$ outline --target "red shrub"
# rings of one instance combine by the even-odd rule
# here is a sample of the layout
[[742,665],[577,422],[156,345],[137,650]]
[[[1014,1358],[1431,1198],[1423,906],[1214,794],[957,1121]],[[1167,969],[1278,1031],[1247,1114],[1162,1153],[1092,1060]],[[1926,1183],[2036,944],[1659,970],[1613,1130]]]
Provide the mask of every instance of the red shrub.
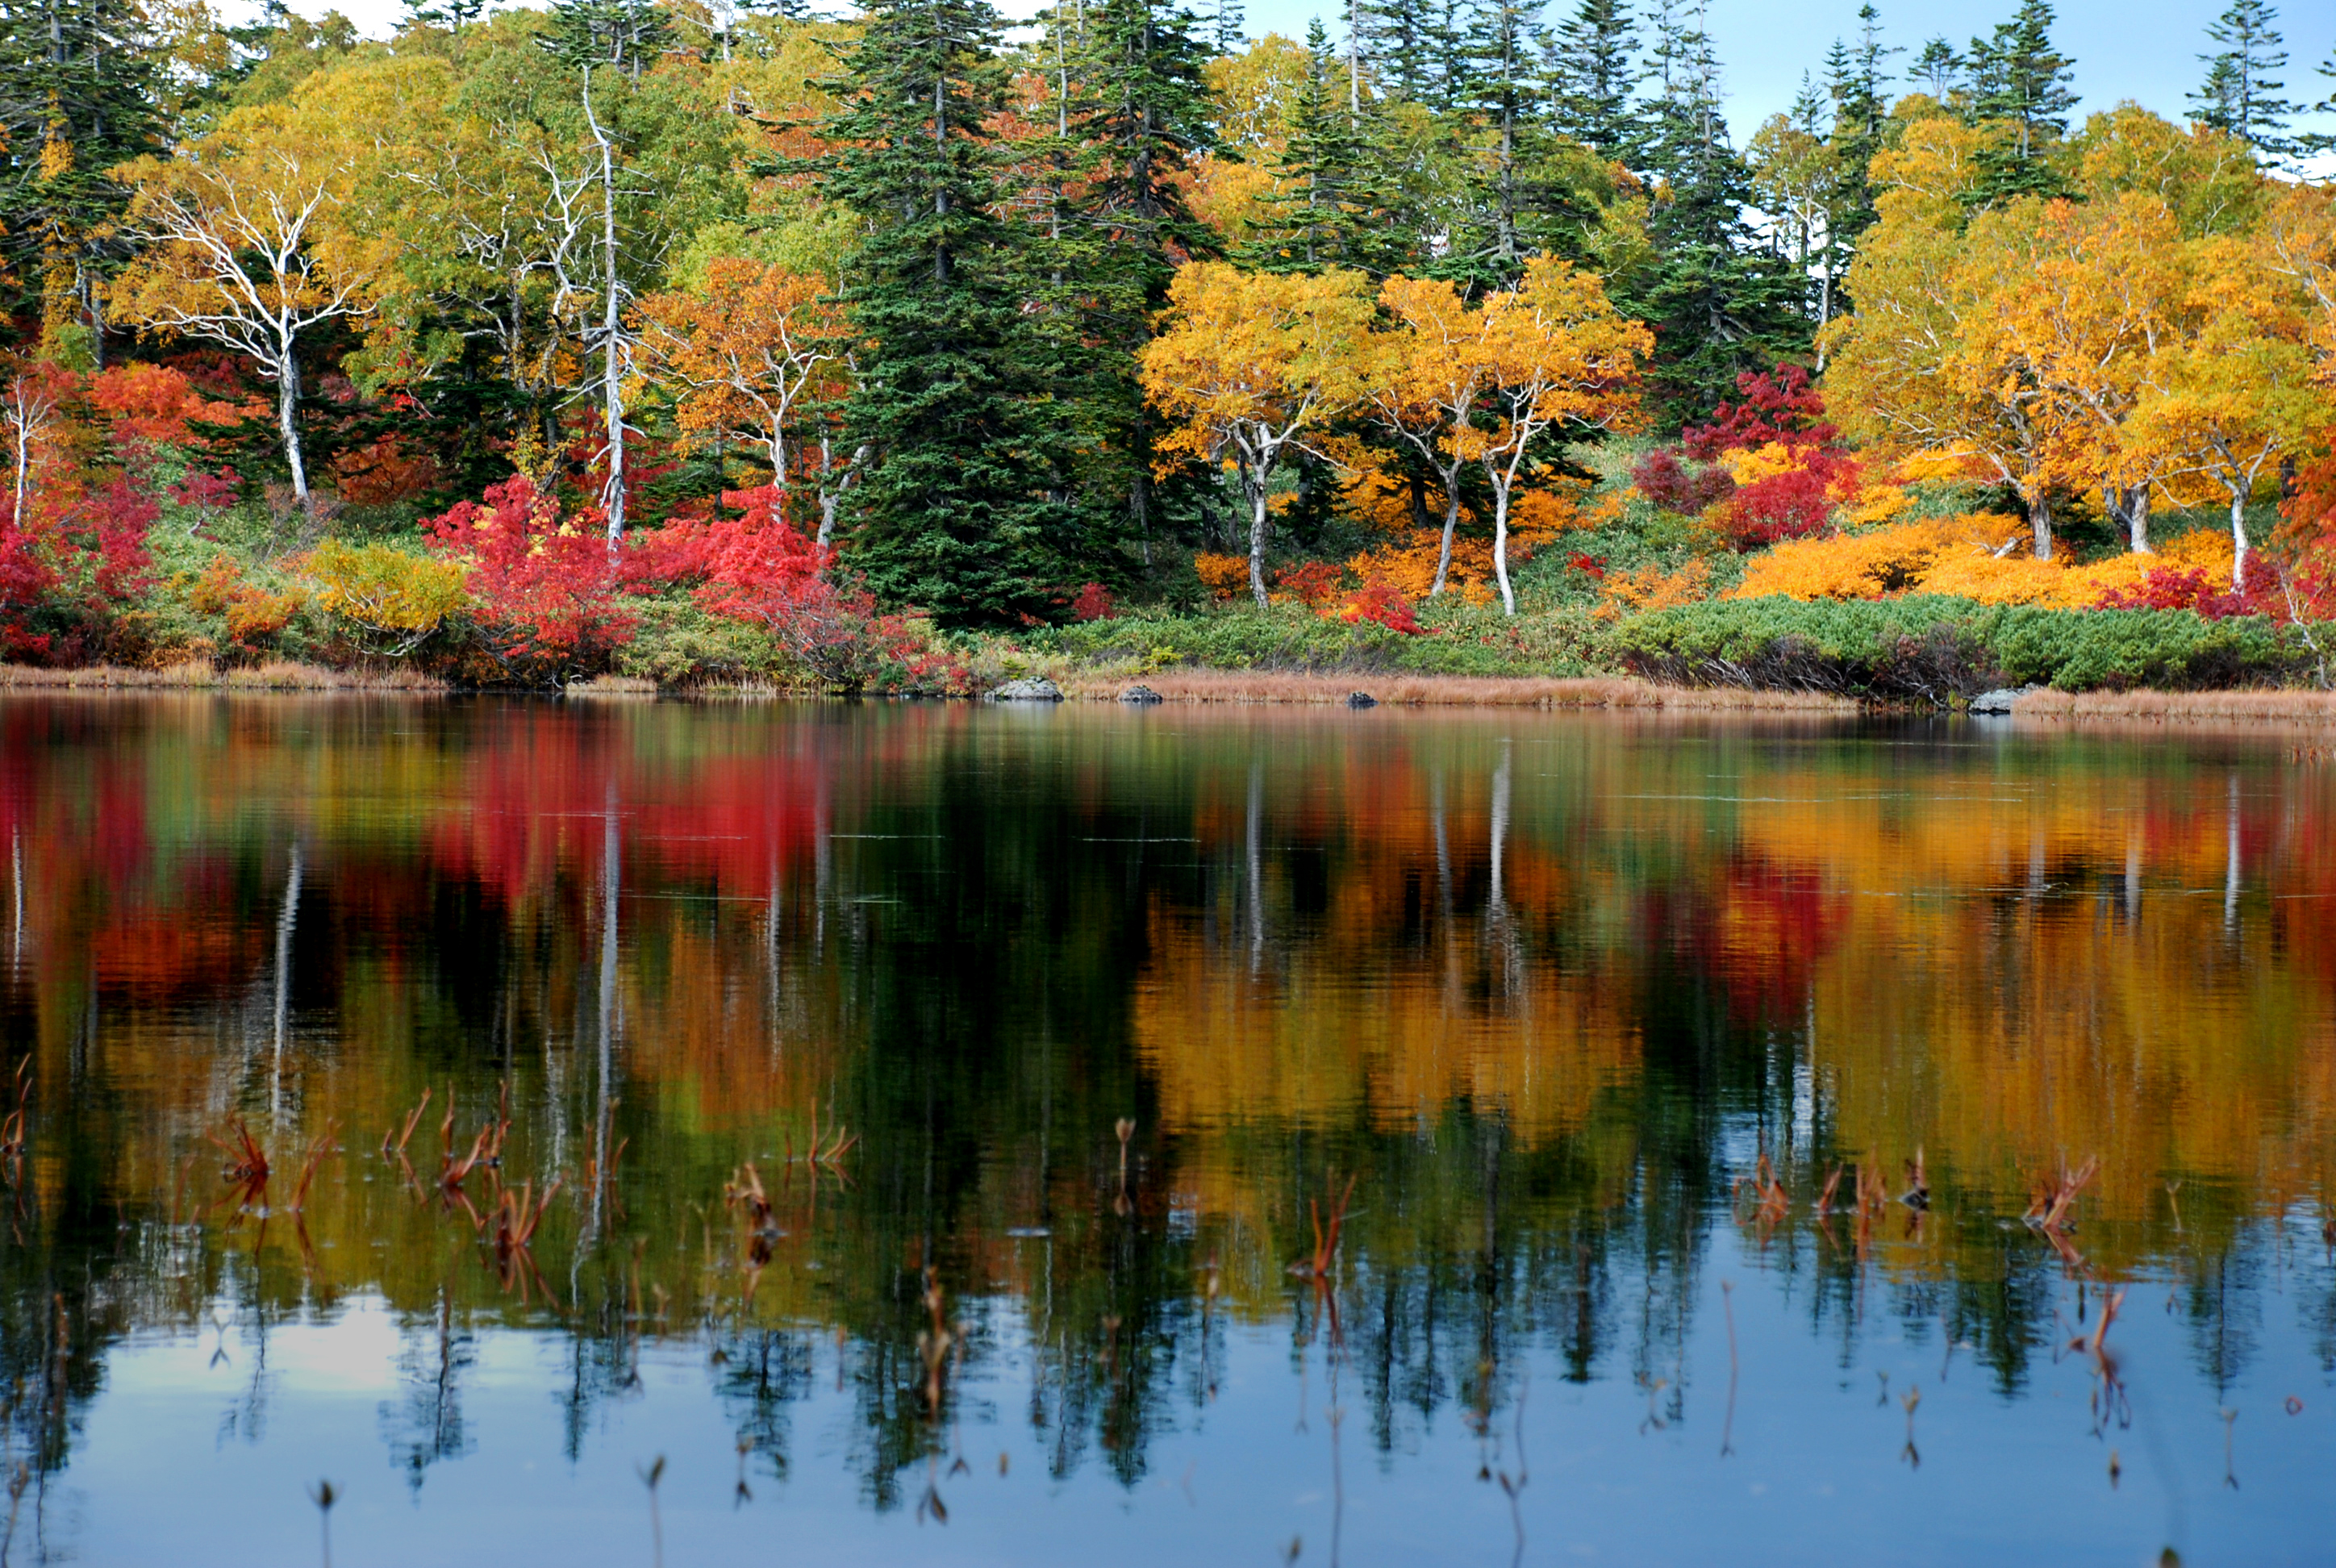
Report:
[[231,467],[222,467],[216,475],[193,469],[189,470],[180,483],[171,487],[167,493],[175,504],[209,509],[222,509],[234,503],[240,494],[241,480]]
[[176,368],[150,363],[135,362],[104,369],[91,379],[87,394],[92,405],[108,416],[115,440],[155,445],[200,445],[203,438],[193,429],[194,424],[228,425],[238,424],[262,412],[257,404],[236,404],[205,398],[185,374]]
[[470,562],[469,584],[488,647],[501,663],[520,672],[553,677],[598,667],[628,637],[636,618],[617,601],[625,565],[622,551],[609,549],[595,510],[562,521],[556,497],[540,492],[522,475],[486,490],[483,503],[462,502],[424,525],[437,554]]
[[1605,571],[1603,562],[1583,552],[1574,552],[1569,556],[1568,565],[1571,569],[1582,572],[1594,579],[1602,580]]
[[1691,472],[1683,465],[1673,449],[1659,448],[1647,453],[1632,470],[1632,482],[1647,499],[1664,510],[1687,515],[1698,515],[1708,506],[1729,494],[1735,487],[1733,479],[1723,469],[1709,467]]
[[1294,566],[1280,569],[1275,575],[1275,584],[1304,605],[1319,608],[1337,597],[1344,570],[1338,564],[1324,561],[1306,561]]
[[1416,620],[1412,604],[1398,589],[1383,579],[1374,578],[1362,588],[1349,594],[1335,612],[1338,618],[1350,623],[1368,619],[1405,635],[1421,635],[1424,629]]
[[1688,427],[1682,433],[1684,447],[1690,455],[1708,463],[1723,451],[1770,444],[1826,446],[1839,441],[1839,429],[1823,419],[1825,409],[1822,394],[1809,385],[1808,372],[1797,365],[1780,365],[1774,373],[1746,372],[1738,375],[1737,385],[1745,398],[1740,404],[1718,404],[1711,424]]
[[2259,554],[2246,563],[2244,589],[2234,592],[2225,580],[2204,569],[2162,566],[2152,569],[2138,585],[2107,591],[2096,601],[2095,609],[2111,609],[2190,610],[2209,620],[2252,614],[2284,615],[2287,608],[2276,570]]
[[1803,454],[1802,466],[1740,486],[1726,501],[1718,518],[1735,549],[1747,550],[1821,532],[1829,525],[1834,496],[1855,477],[1854,461],[1835,448],[1811,448]]
[[1083,586],[1071,602],[1070,609],[1074,619],[1083,622],[1116,618],[1115,601],[1108,589],[1099,583],[1088,582]]

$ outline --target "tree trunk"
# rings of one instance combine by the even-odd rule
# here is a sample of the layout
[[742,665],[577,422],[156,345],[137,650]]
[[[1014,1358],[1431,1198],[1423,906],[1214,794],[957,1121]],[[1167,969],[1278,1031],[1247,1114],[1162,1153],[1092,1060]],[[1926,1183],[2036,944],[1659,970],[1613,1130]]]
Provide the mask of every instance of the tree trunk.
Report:
[[291,475],[294,495],[305,511],[314,511],[297,421],[297,410],[299,394],[298,372],[296,355],[287,350],[279,372],[278,423],[280,434]]
[[1262,566],[1269,516],[1269,500],[1264,477],[1261,473],[1251,486],[1250,576],[1255,603],[1260,609],[1268,608],[1269,602]]
[[2033,555],[2039,561],[2052,559],[2053,539],[2052,520],[2049,494],[2039,489],[2038,494],[2028,502],[2028,513],[2033,539]]
[[613,157],[611,143],[591,111],[589,72],[584,83],[584,107],[601,156],[603,197],[603,292],[604,414],[608,472],[603,493],[608,546],[613,552],[621,541],[626,528],[626,474],[620,342],[621,322],[617,237],[614,210]]
[[2152,553],[2148,537],[2150,509],[2149,487],[2146,484],[2122,488],[2112,483],[2106,487],[2105,500],[2111,515],[2126,524],[2131,553]]
[[2240,485],[2232,487],[2230,520],[2234,550],[2231,589],[2234,594],[2243,592],[2250,546],[2244,516],[2245,504],[2251,486]]
[[1456,526],[1461,508],[1456,469],[1445,478],[1445,513],[1442,527],[1438,564],[1430,597],[1445,591],[1456,534]]
[[1514,617],[1515,613],[1514,598],[1506,563],[1507,515],[1510,490],[1496,477],[1494,481],[1495,530],[1494,568],[1503,602],[1504,615]]

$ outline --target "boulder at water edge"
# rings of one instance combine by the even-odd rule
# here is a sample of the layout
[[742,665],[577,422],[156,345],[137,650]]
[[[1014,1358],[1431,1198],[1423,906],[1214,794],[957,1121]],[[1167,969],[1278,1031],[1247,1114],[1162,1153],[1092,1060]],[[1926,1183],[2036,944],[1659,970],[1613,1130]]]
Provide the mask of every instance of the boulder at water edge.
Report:
[[1048,679],[1033,677],[1012,680],[1003,684],[988,694],[990,700],[1003,702],[1061,702],[1064,695],[1055,683]]

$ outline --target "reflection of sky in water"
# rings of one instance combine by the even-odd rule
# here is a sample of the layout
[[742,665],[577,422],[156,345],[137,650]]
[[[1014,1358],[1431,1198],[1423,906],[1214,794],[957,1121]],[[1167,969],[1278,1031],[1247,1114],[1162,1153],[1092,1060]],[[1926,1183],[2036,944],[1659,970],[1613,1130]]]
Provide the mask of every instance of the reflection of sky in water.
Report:
[[[302,1487],[332,1479],[336,1562],[648,1562],[647,1463],[663,1454],[667,1562],[797,1555],[952,1562],[1510,1562],[1521,1524],[1531,1561],[2143,1563],[2170,1541],[2193,1563],[2324,1559],[2324,1477],[2336,1453],[2336,1280],[2319,1234],[2336,1140],[2336,775],[2286,763],[2278,738],[2057,735],[1941,724],[1769,726],[1523,716],[1012,713],[949,708],[224,702],[0,701],[0,833],[10,843],[0,1043],[34,1066],[30,1150],[0,1265],[0,1462],[34,1461],[16,1534],[92,1563],[306,1562],[316,1541]],[[1309,1205],[1352,1174],[1334,1366],[1319,1297],[1287,1268],[1311,1250]],[[447,1095],[463,1149],[510,1076],[512,1124],[501,1166],[434,1195]],[[2019,1218],[2037,1177],[2099,1155],[2068,1245],[2083,1281]],[[248,1116],[277,1165],[261,1233],[219,1182],[228,1117]],[[501,1261],[484,1237],[496,1183],[564,1183],[526,1260]],[[925,1259],[959,1322],[938,1420],[922,1404]],[[1827,1171],[1863,1164],[1880,1176],[1869,1217],[1810,1215]],[[2099,1321],[2101,1277],[2127,1283],[2108,1386],[2073,1339]],[[857,1136],[845,1179],[803,1170],[812,1105]],[[1764,1238],[1746,1181],[1767,1152],[1783,1160],[1792,1217]],[[750,1159],[770,1188],[766,1257],[721,1194]],[[335,1135],[301,1222],[287,1212],[300,1148]],[[429,1086],[406,1173],[376,1151]],[[588,1200],[587,1171],[622,1143],[618,1186]],[[1933,1210],[1901,1205],[1922,1150]],[[1134,1121],[1121,1191],[1115,1119]]]
[[[411,1491],[384,1446],[414,1393],[401,1346],[430,1325],[401,1322],[375,1298],[268,1329],[262,1348],[246,1320],[223,1336],[229,1361],[211,1364],[218,1336],[139,1336],[108,1356],[108,1387],[59,1498],[82,1561],[236,1564],[307,1560],[315,1520],[284,1504],[299,1477],[336,1477],[336,1563],[647,1562],[650,1524],[638,1466],[667,1456],[661,1497],[668,1563],[759,1561],[781,1539],[791,1557],[941,1563],[1258,1562],[1300,1536],[1304,1561],[1327,1561],[1335,1515],[1346,1563],[1508,1563],[1515,1532],[1504,1495],[1477,1469],[1527,1477],[1518,1497],[1530,1561],[1968,1563],[1982,1556],[2071,1564],[2142,1563],[2171,1538],[2191,1562],[2324,1563],[2331,1389],[2311,1365],[2290,1297],[2266,1301],[2258,1366],[2298,1372],[2305,1409],[2285,1414],[2289,1383],[2269,1369],[2229,1388],[2235,1492],[2224,1483],[2224,1428],[2159,1282],[2137,1283],[2117,1326],[2136,1424],[2091,1437],[2092,1378],[2082,1356],[2039,1363],[2023,1399],[2008,1401],[1962,1346],[1948,1359],[1937,1321],[1869,1321],[1844,1357],[1840,1331],[1810,1333],[1806,1300],[1723,1233],[1706,1275],[1692,1339],[1653,1403],[1623,1375],[1573,1384],[1547,1353],[1530,1356],[1522,1411],[1504,1407],[1485,1442],[1454,1410],[1401,1412],[1383,1448],[1358,1389],[1358,1343],[1340,1369],[1337,1452],[1322,1347],[1297,1355],[1286,1330],[1243,1326],[1223,1345],[1213,1400],[1173,1400],[1139,1480],[1123,1486],[1090,1459],[1062,1479],[1047,1474],[1057,1435],[1030,1428],[1027,1323],[1005,1302],[980,1311],[991,1354],[959,1390],[964,1413],[937,1468],[911,1474],[902,1508],[871,1514],[847,1458],[858,1440],[852,1402],[835,1393],[833,1343],[815,1334],[786,1478],[752,1461],[740,1501],[735,1427],[708,1390],[718,1376],[701,1340],[645,1346],[637,1391],[601,1407],[573,1464],[558,1396],[568,1369],[557,1340],[501,1330],[480,1334],[461,1388],[461,1423],[479,1452],[428,1469]],[[1728,1346],[1718,1280],[1730,1279],[1743,1358],[1725,1458]],[[1906,1463],[1903,1391],[1917,1384],[1916,1467]],[[933,1477],[949,1522],[919,1521],[913,1503]],[[2292,1263],[2300,1274],[2325,1267],[2307,1248]]]

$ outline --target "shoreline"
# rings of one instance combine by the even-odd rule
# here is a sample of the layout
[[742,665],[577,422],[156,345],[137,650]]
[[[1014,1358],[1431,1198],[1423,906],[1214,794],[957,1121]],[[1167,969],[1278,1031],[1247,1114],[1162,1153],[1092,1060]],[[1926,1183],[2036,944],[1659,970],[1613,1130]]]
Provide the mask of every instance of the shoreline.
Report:
[[[1164,669],[1135,677],[1124,669],[1054,672],[1065,702],[1114,703],[1137,686],[1170,705],[1255,706],[1343,706],[1358,693],[1377,706],[1410,708],[1653,711],[1845,717],[1915,710],[1827,693],[1669,686],[1632,677],[1445,676],[1378,672],[1315,673],[1199,668]],[[401,667],[343,668],[284,661],[223,669],[196,661],[153,669],[105,665],[67,668],[0,664],[0,694],[138,692],[278,693],[457,696],[466,689]],[[2118,692],[2030,691],[2012,702],[2011,718],[2059,726],[2164,724],[2284,726],[2336,725],[2336,692],[2303,689],[2144,690]],[[663,688],[638,677],[605,676],[537,696],[725,700],[803,698],[808,695],[776,687],[715,685]]]

